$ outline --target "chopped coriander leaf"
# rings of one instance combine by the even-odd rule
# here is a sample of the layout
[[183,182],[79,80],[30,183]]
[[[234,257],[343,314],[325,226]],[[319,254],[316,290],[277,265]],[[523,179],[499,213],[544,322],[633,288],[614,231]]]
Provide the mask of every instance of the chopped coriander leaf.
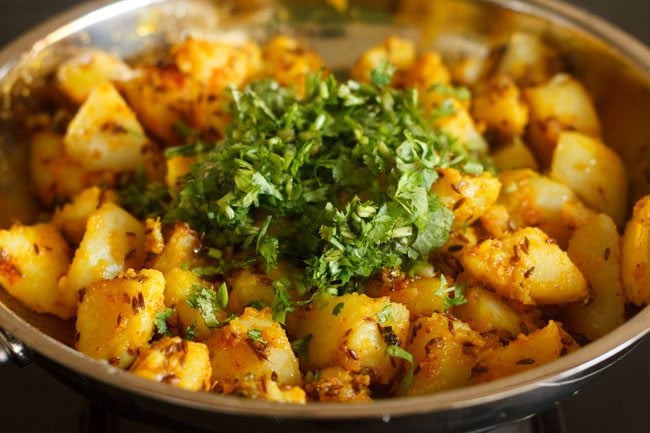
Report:
[[174,308],[167,308],[157,312],[154,317],[154,324],[156,328],[158,334],[165,336],[171,336],[172,334],[167,325],[167,321],[171,318],[174,313]]
[[407,391],[413,379],[414,372],[414,368],[413,361],[414,363],[413,355],[409,352],[399,346],[395,345],[388,345],[387,348],[387,354],[390,356],[399,358],[404,360],[408,362],[409,366],[405,375],[400,385],[398,393],[402,395]]
[[187,298],[187,303],[191,308],[199,309],[204,320],[207,326],[211,328],[222,326],[227,322],[218,320],[217,312],[222,311],[227,306],[228,300],[227,286],[223,282],[217,291],[199,284],[192,285],[192,293]]
[[162,184],[157,182],[147,183],[146,173],[142,170],[136,170],[132,179],[126,175],[122,176],[119,194],[120,204],[131,211],[134,215],[141,218],[154,217],[163,214],[170,204],[172,199],[168,189]]
[[313,334],[307,334],[302,337],[291,342],[292,349],[297,356],[304,359],[308,358],[309,348],[309,344],[313,338]]
[[390,84],[393,75],[396,69],[390,62],[384,59],[380,63],[378,66],[371,71],[371,80],[374,85],[379,86],[384,86]]
[[262,336],[262,334],[261,330],[257,329],[253,329],[247,333],[248,339],[249,339],[254,342],[263,345],[268,345],[268,343],[266,339]]
[[449,287],[445,276],[441,274],[440,285],[438,289],[435,294],[443,299],[443,312],[445,312],[450,308],[454,306],[458,306],[468,302],[464,296],[465,286],[457,282]]
[[185,336],[183,337],[187,340],[194,341],[197,337],[198,335],[196,329],[196,322],[188,326],[185,331]]
[[377,318],[379,322],[379,323],[383,324],[392,319],[392,304],[388,303],[377,313]]
[[332,310],[332,315],[334,316],[338,316],[342,310],[344,306],[344,303],[342,302],[338,303],[337,303]]
[[289,281],[285,279],[281,279],[273,282],[272,285],[274,296],[274,304],[272,310],[272,316],[274,321],[284,324],[286,320],[286,314],[294,310],[293,304],[288,291],[290,287]]

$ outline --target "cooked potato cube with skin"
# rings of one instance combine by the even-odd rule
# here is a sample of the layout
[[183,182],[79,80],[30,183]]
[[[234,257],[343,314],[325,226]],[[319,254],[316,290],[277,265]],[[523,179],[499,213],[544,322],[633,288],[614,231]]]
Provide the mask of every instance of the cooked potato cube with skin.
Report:
[[[360,57],[350,71],[350,76],[353,80],[370,84],[372,71],[386,61],[392,65],[398,70],[404,70],[413,64],[416,58],[416,52],[414,44],[408,40],[392,36],[386,39],[382,44],[369,49]],[[420,67],[430,72],[431,62],[432,58],[425,59]],[[394,81],[398,78],[396,73],[393,78]]]
[[520,85],[532,85],[542,83],[548,81],[558,68],[557,56],[544,44],[538,35],[521,32],[514,32],[511,37],[497,68],[497,74],[504,74],[512,78]]
[[512,137],[522,135],[528,122],[528,108],[522,100],[519,89],[509,77],[501,75],[494,77],[484,91],[475,96],[473,103],[472,113],[475,120],[486,124],[486,131],[502,137]]
[[424,317],[413,322],[410,340],[405,349],[413,355],[414,377],[406,394],[411,395],[425,394],[463,386],[470,384],[471,372],[477,360],[477,355],[484,343],[479,334],[473,331],[467,324],[435,312],[431,317]]
[[58,67],[56,75],[58,84],[62,91],[75,103],[80,104],[85,101],[94,88],[103,83],[118,80],[123,80],[127,79],[131,76],[132,72],[129,66],[116,57],[106,52],[97,50],[93,50],[81,53],[65,61]]
[[93,90],[69,124],[64,140],[65,152],[78,162],[87,170],[107,170],[115,172],[129,171],[146,165],[148,149],[151,145],[135,115],[111,83],[103,83]]
[[552,361],[579,348],[578,344],[566,333],[558,322],[550,321],[547,326],[528,335],[520,334],[516,340],[501,348],[489,349],[479,354],[479,361],[472,371],[473,383],[482,383],[524,371]]
[[475,286],[467,288],[464,295],[467,302],[461,305],[453,307],[453,315],[469,325],[475,331],[482,333],[488,333],[496,331],[499,339],[507,341],[512,339],[520,333],[526,334],[538,328],[534,315],[530,314],[526,315],[511,306],[507,300],[488,290]]
[[206,90],[215,95],[220,93],[231,85],[239,88],[258,73],[261,67],[261,49],[256,43],[249,43],[239,46],[218,41],[198,40],[191,37],[175,48],[174,59],[176,65],[180,71],[198,81]]
[[454,212],[454,220],[452,224],[452,230],[457,230],[472,223],[482,215],[498,198],[501,185],[498,179],[486,172],[480,175],[465,175],[452,168],[438,169],[439,178],[432,186],[431,191],[437,194],[445,205]]
[[65,290],[77,291],[97,281],[104,279],[110,279],[129,268],[139,269],[144,260],[144,229],[141,223],[119,206],[110,202],[104,202],[88,219],[84,235],[72,261],[69,271],[66,276],[62,277],[60,283]]
[[372,401],[368,387],[370,383],[370,378],[368,375],[351,373],[340,367],[330,367],[319,371],[313,375],[307,375],[305,379],[305,389],[312,401],[329,402],[368,402]]
[[95,186],[85,189],[73,198],[71,202],[56,210],[51,221],[65,236],[72,244],[77,245],[81,242],[86,229],[86,223],[91,214],[95,211],[106,201],[117,202],[118,198],[114,191],[104,190]]
[[279,385],[292,386],[300,386],[302,382],[298,360],[295,356],[285,332],[280,325],[272,319],[270,307],[260,311],[253,308],[246,308],[243,314],[229,322],[226,326],[213,330],[206,342],[210,352],[210,361],[213,369],[212,380],[215,384],[213,388],[229,395],[237,390],[238,382],[243,381],[247,376],[259,381],[272,380]]
[[10,295],[17,299],[30,309],[36,312],[53,314],[65,319],[72,317],[76,310],[76,291],[65,290],[58,286],[58,279],[67,272],[70,262],[70,251],[64,239],[52,224],[39,224],[32,226],[23,226],[17,223],[8,230],[0,230],[0,283]]
[[627,209],[627,196],[628,186],[626,169],[621,159],[616,153],[601,142],[583,134],[575,132],[561,132],[558,138],[558,143],[554,153],[550,173],[550,177],[569,186],[586,205],[597,211],[605,213],[612,217],[618,226],[623,225]]
[[529,170],[511,170],[502,172],[499,176],[502,185],[500,197],[497,203],[503,205],[507,209],[509,216],[508,224],[512,230],[530,226],[538,227],[552,238],[556,240],[561,247],[565,247],[569,237],[570,231],[563,218],[562,210],[567,203],[578,201],[572,190],[563,184]]
[[550,240],[546,234],[537,228],[529,227],[504,236],[501,240],[489,239],[472,248],[462,256],[462,264],[472,277],[493,287],[497,294],[519,301],[527,305],[559,304],[584,300],[588,295],[587,282],[580,271],[554,241]]
[[631,220],[627,223],[622,241],[622,261],[621,265],[624,292],[627,300],[637,305],[642,305],[650,303],[650,196],[645,196],[636,203]]
[[179,71],[174,65],[165,67],[150,67],[141,69],[136,77],[122,84],[126,99],[140,121],[153,135],[169,145],[178,145],[179,138],[175,126],[179,121],[191,125],[194,105],[198,99],[200,92],[200,86],[195,80]]
[[155,342],[151,346],[140,353],[129,370],[135,374],[153,381],[167,383],[182,388],[195,391],[204,390],[209,390],[212,371],[207,346],[201,343],[187,341],[178,337],[164,337],[160,340]]
[[[183,336],[189,326],[193,326],[196,334],[199,340],[204,340],[209,336],[210,330],[204,320],[200,309],[191,307],[188,303],[188,298],[194,293],[194,287],[199,286],[213,288],[213,285],[203,280],[190,270],[185,270],[178,268],[173,268],[164,272],[166,282],[165,291],[165,305],[174,309],[175,315],[168,321],[171,329],[175,329],[176,333]],[[217,320],[222,321],[227,318],[227,314],[224,310],[217,312]]]
[[292,314],[288,327],[296,340],[311,334],[307,352],[302,364],[304,368],[312,371],[333,366],[339,366],[353,373],[363,372],[370,375],[374,384],[388,384],[398,372],[397,366],[386,353],[388,345],[405,341],[407,335],[409,322],[409,312],[403,305],[390,302],[387,297],[374,299],[362,294],[353,293],[337,297],[329,295],[323,295],[314,299],[308,308]]
[[68,156],[65,152],[63,142],[63,137],[58,134],[49,131],[37,132],[32,136],[30,164],[30,173],[34,188],[40,200],[45,206],[49,206],[66,201],[86,188],[92,185],[105,185],[109,186],[115,184],[115,176],[111,173],[85,170],[79,163]]
[[175,268],[192,268],[196,266],[200,266],[202,262],[198,256],[198,252],[201,247],[199,235],[186,224],[177,222],[174,227],[161,253],[152,260],[151,267],[159,270],[164,273]]
[[523,142],[520,137],[513,137],[512,139],[491,153],[492,160],[496,168],[502,171],[506,170],[523,169],[531,169],[534,171],[539,171],[539,166],[534,156],[528,147]]
[[305,90],[305,79],[308,74],[320,70],[323,66],[323,61],[319,55],[312,50],[307,49],[295,39],[285,36],[278,36],[271,40],[263,49],[263,74],[269,76],[283,86],[294,87],[298,95],[303,95]]
[[588,304],[573,304],[566,306],[563,310],[562,319],[563,323],[571,332],[581,334],[591,341],[604,335],[623,323],[625,319],[624,314],[625,304],[621,280],[621,256],[618,231],[612,219],[604,214],[599,214],[577,228],[570,240],[567,252],[572,261],[581,271],[589,283],[590,289],[590,298]]
[[164,293],[165,281],[163,275],[159,271],[146,269],[136,272],[130,269],[110,280],[100,280],[79,292],[79,304],[76,323],[76,349],[93,358],[107,360],[110,364],[126,369],[134,360],[142,349],[146,348],[154,333],[154,318],[156,313],[164,309]]
[[579,81],[566,74],[558,74],[545,84],[535,87],[529,88],[524,91],[524,97],[530,109],[530,119],[528,131],[528,141],[545,167],[550,164],[560,131],[577,131],[595,137],[600,137],[601,127],[594,106],[588,93]]

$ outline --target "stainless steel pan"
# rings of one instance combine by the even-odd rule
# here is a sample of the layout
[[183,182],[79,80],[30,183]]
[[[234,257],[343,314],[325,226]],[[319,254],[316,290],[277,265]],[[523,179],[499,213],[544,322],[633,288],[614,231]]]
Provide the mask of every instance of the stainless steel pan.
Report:
[[[13,218],[34,216],[34,208],[28,194],[23,139],[15,117],[34,109],[39,83],[58,61],[83,46],[92,45],[111,50],[125,57],[154,51],[189,32],[217,34],[234,39],[247,35],[258,38],[277,30],[292,30],[323,52],[328,64],[345,68],[358,53],[394,32],[415,37],[421,45],[443,49],[451,40],[503,42],[514,29],[538,33],[561,53],[566,67],[586,84],[594,97],[603,125],[605,141],[623,156],[630,174],[632,194],[636,196],[650,191],[650,55],[649,49],[600,19],[564,3],[548,0],[521,1],[517,0],[360,1],[351,3],[350,14],[318,9],[319,2],[286,2],[280,5],[264,0],[239,1],[231,4],[173,0],[125,0],[112,3],[98,2],[85,4],[46,22],[0,51],[0,203],[0,223],[5,224]],[[497,425],[533,415],[584,386],[589,379],[627,353],[647,334],[650,327],[650,308],[643,308],[618,329],[578,351],[537,369],[486,384],[419,397],[389,399],[361,405],[321,404],[293,406],[187,391],[148,381],[82,355],[70,347],[73,325],[48,316],[32,314],[0,289],[0,343],[18,363],[34,360],[82,393],[126,414],[193,431],[292,430],[319,431],[340,427],[348,431],[461,431]]]

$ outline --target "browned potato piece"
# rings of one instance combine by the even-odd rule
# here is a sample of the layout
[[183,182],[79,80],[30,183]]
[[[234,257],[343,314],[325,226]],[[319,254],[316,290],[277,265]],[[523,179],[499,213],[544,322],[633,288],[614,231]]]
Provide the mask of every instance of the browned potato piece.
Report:
[[453,307],[453,315],[466,323],[475,331],[482,333],[496,332],[500,340],[508,340],[512,339],[521,333],[527,334],[537,328],[536,317],[532,314],[524,314],[519,310],[512,307],[507,300],[488,290],[475,286],[467,288],[464,295],[467,302],[461,305]]
[[624,298],[621,280],[621,256],[618,232],[616,226],[610,217],[604,214],[600,214],[592,218],[576,229],[569,242],[567,253],[572,261],[581,271],[589,283],[591,295],[588,304],[572,304],[565,307],[563,312],[562,319],[566,327],[574,333],[578,333],[590,340],[594,340],[604,335],[620,325],[624,322]]
[[278,36],[271,40],[267,45],[263,47],[263,74],[270,76],[282,86],[294,87],[298,95],[303,95],[305,90],[305,79],[308,74],[320,70],[323,66],[323,61],[319,55],[314,51],[306,48],[295,39],[285,36]]
[[[259,379],[250,375],[246,375],[237,382],[235,388],[227,391],[237,395],[255,399],[263,399],[277,403],[302,404],[306,404],[306,396],[305,392],[300,386],[280,385],[277,381],[267,378]],[[223,392],[218,383],[214,388],[218,392]]]
[[90,94],[68,126],[64,141],[65,152],[87,170],[106,170],[116,172],[128,171],[145,167],[148,161],[151,145],[135,115],[111,83],[104,83],[97,86]]
[[328,367],[314,374],[306,376],[305,390],[313,401],[328,402],[368,402],[372,401],[369,389],[370,379],[369,375],[352,373],[340,367]]
[[144,228],[140,222],[119,206],[111,202],[104,202],[88,219],[85,232],[80,244],[76,251],[67,275],[61,278],[60,283],[66,290],[77,291],[88,286],[92,283],[104,279],[110,279],[129,268],[139,269],[144,260]]
[[42,203],[48,206],[66,201],[86,188],[92,185],[105,185],[109,186],[115,184],[115,176],[111,173],[85,170],[79,163],[71,158],[65,153],[62,136],[51,131],[44,131],[33,134],[31,145],[30,170],[33,187]]
[[531,169],[534,171],[539,171],[539,165],[534,156],[526,144],[522,141],[520,137],[513,137],[512,139],[495,150],[491,153],[491,157],[496,168],[502,171],[506,170],[523,169]]
[[143,269],[137,273],[130,269],[111,280],[102,280],[95,282],[79,293],[79,304],[76,325],[76,349],[93,358],[107,360],[110,364],[126,369],[154,335],[154,317],[157,312],[164,309],[164,293],[165,281],[162,273],[156,270]]
[[98,50],[89,50],[81,53],[61,63],[57,69],[56,76],[59,87],[71,100],[78,104],[83,103],[94,88],[103,83],[118,80],[128,79],[132,73],[130,68],[126,64],[116,57],[106,52]]
[[472,225],[461,229],[452,231],[446,244],[433,253],[431,259],[436,269],[446,275],[449,275],[455,278],[463,272],[463,267],[461,262],[461,258],[465,251],[478,243],[479,237],[479,233]]
[[537,228],[529,227],[503,236],[502,240],[487,240],[472,248],[463,255],[462,263],[472,277],[491,286],[498,294],[521,302],[527,305],[558,304],[583,300],[588,296],[587,282],[580,271],[571,261],[565,252],[543,232]]
[[472,369],[476,363],[478,353],[484,343],[479,334],[471,330],[467,324],[435,312],[431,317],[424,317],[413,322],[410,340],[406,348],[413,356],[414,377],[407,391],[407,395],[414,395],[425,394],[468,385],[470,381]]
[[556,240],[561,247],[565,248],[570,232],[563,218],[562,210],[567,203],[578,201],[571,189],[563,184],[550,179],[530,170],[509,170],[500,173],[499,178],[502,184],[501,193],[497,203],[505,206],[509,215],[508,226],[513,230],[529,226],[538,227],[552,238]]
[[584,203],[596,211],[603,212],[611,216],[618,226],[623,225],[627,209],[627,196],[628,186],[626,169],[620,157],[611,149],[601,142],[583,134],[575,132],[563,132],[559,134],[551,166],[550,177],[569,186]]
[[211,368],[208,350],[205,344],[187,341],[178,337],[164,337],[160,340],[155,342],[151,346],[140,353],[129,370],[137,375],[153,381],[167,383],[185,389],[197,391],[210,389]]
[[255,382],[264,382],[268,380],[276,383],[280,386],[300,386],[302,382],[298,361],[293,351],[285,333],[280,324],[272,320],[270,307],[260,311],[253,308],[246,308],[242,315],[234,319],[225,326],[214,330],[206,341],[210,354],[210,360],[212,367],[212,380],[216,390],[228,394],[238,391],[239,383],[248,377]]
[[545,84],[527,89],[523,92],[530,109],[530,120],[528,132],[529,141],[543,165],[547,166],[551,161],[559,133],[563,131],[572,130],[596,137],[600,135],[601,127],[590,96],[582,84],[572,77],[565,74],[558,74]]
[[311,334],[306,355],[301,359],[303,367],[309,370],[316,370],[333,366],[339,366],[353,373],[369,372],[374,383],[389,384],[398,371],[397,366],[386,353],[388,345],[405,341],[409,325],[409,312],[402,304],[392,303],[388,298],[371,298],[362,294],[353,293],[340,296],[323,295],[314,299],[308,308],[291,314],[288,328],[297,340]]
[[72,244],[78,245],[81,241],[85,232],[87,220],[94,211],[105,201],[117,202],[117,196],[114,191],[104,190],[96,186],[92,187],[86,188],[73,198],[71,202],[56,210],[51,221],[65,236]]
[[[357,61],[350,71],[350,77],[354,80],[367,83],[371,82],[371,74],[374,69],[381,65],[382,62],[387,61],[391,64],[398,70],[403,70],[412,65],[416,58],[416,52],[414,44],[408,40],[393,36],[385,40],[382,44],[368,49]],[[424,69],[420,71],[413,71],[413,76],[411,80],[416,79],[415,75],[425,71],[430,72],[432,56],[423,62],[419,67]],[[397,78],[396,74],[393,79]]]
[[650,303],[650,196],[644,196],[635,205],[632,219],[627,223],[622,241],[622,261],[621,265],[623,286],[625,295],[628,301],[637,305],[642,305]]
[[483,122],[486,126],[486,132],[493,133],[501,137],[512,137],[522,135],[528,122],[528,108],[524,103],[521,98],[519,89],[513,81],[507,76],[501,75],[493,78],[482,92],[475,96],[473,103],[472,114],[476,121]]
[[517,339],[503,348],[489,349],[479,355],[479,361],[472,371],[473,383],[481,383],[518,373],[552,361],[579,348],[578,344],[566,333],[558,322],[550,321],[547,326],[528,335],[520,334]]
[[41,313],[49,313],[67,319],[74,315],[76,308],[76,291],[70,291],[58,286],[58,279],[67,272],[70,262],[70,251],[64,239],[52,224],[39,224],[32,226],[25,226],[15,223],[9,230],[0,230],[0,283],[10,295],[19,300],[31,310]]
[[445,205],[454,212],[454,220],[452,224],[452,230],[457,230],[471,224],[483,214],[498,198],[501,185],[498,179],[486,172],[480,175],[465,175],[452,168],[438,169],[439,178],[432,186],[431,191],[437,194]]
[[450,73],[442,61],[441,56],[434,52],[425,52],[417,58],[417,60],[404,71],[403,84],[406,87],[412,87],[424,91],[437,84],[448,85],[450,82]]

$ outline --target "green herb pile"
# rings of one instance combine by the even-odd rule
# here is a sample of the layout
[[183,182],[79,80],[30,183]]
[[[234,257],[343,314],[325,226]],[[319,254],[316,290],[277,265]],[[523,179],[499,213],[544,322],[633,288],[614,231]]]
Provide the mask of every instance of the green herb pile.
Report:
[[385,268],[400,267],[404,269],[422,260],[447,241],[453,215],[429,189],[437,177],[436,168],[452,166],[477,172],[477,161],[456,140],[433,129],[419,107],[417,91],[390,88],[391,70],[386,64],[372,73],[373,83],[339,82],[332,76],[308,76],[305,96],[299,99],[295,93],[270,80],[255,81],[243,90],[233,89],[233,120],[224,139],[211,147],[199,142],[167,150],[166,156],[196,155],[197,159],[179,192],[171,194],[158,184],[131,186],[122,191],[123,203],[140,216],[162,215],[164,222],[184,221],[204,236],[203,241],[217,264],[226,251],[235,250],[235,260],[202,271],[207,274],[223,272],[226,267],[261,262],[270,269],[283,259],[295,264],[300,274],[289,281],[279,281],[274,290],[281,292],[290,284],[303,293],[327,292],[337,294],[359,290],[363,280]]

